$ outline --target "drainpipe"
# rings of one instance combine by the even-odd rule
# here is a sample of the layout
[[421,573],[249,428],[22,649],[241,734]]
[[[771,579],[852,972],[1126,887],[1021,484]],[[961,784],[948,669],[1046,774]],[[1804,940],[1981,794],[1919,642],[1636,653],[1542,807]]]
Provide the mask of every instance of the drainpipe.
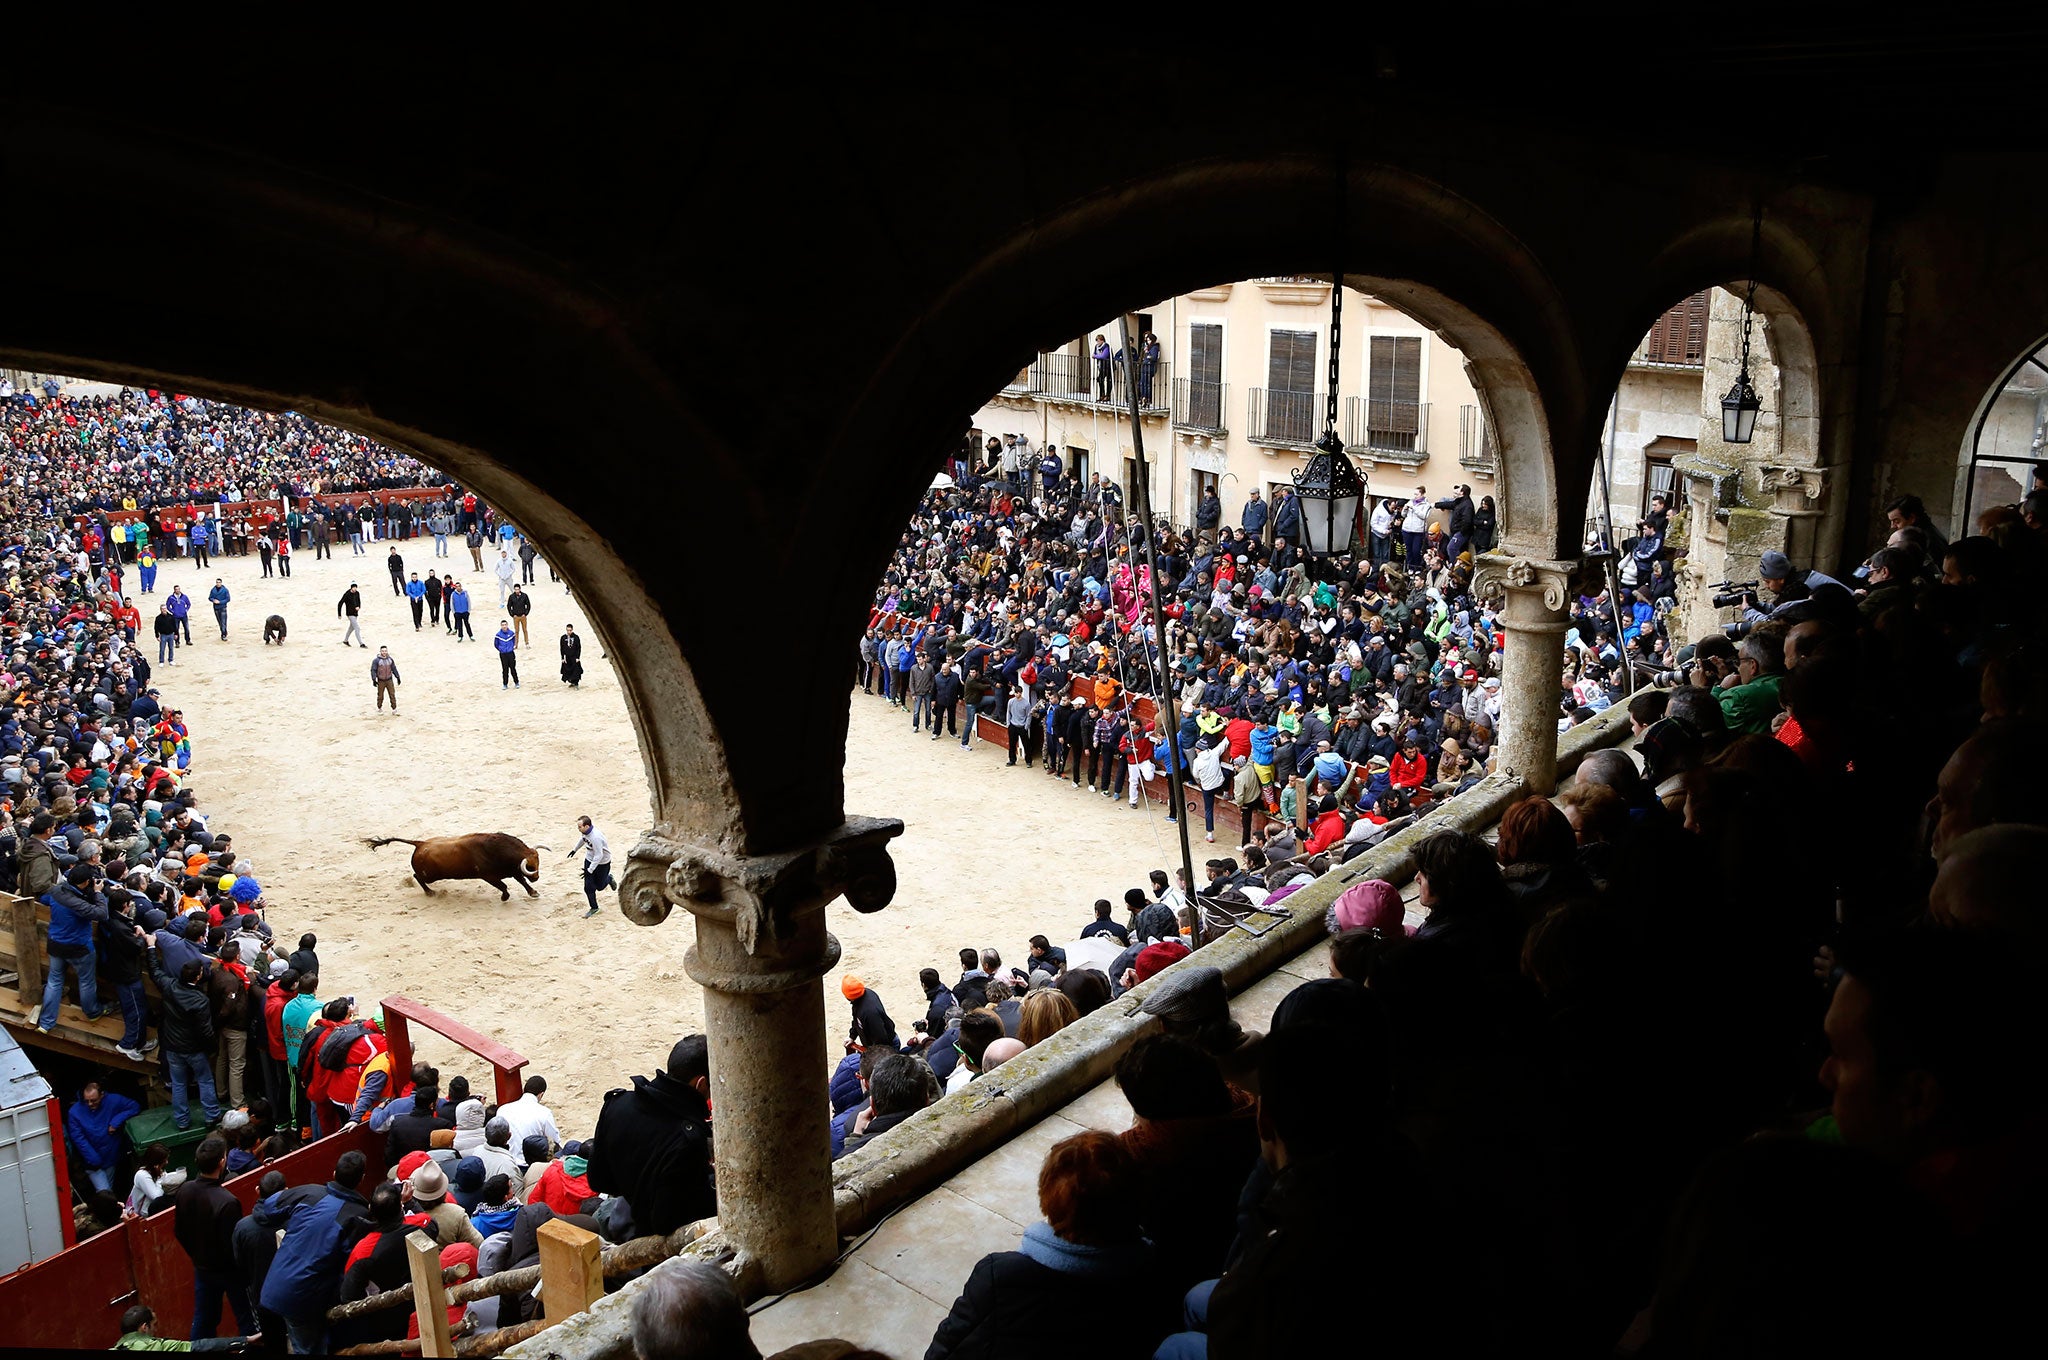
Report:
[[1619,385],[1610,404],[1610,425],[1608,446],[1606,454],[1605,483],[1607,494],[1603,506],[1604,523],[1603,530],[1607,546],[1613,548],[1617,547],[1612,520],[1611,489],[1614,478],[1618,429]]

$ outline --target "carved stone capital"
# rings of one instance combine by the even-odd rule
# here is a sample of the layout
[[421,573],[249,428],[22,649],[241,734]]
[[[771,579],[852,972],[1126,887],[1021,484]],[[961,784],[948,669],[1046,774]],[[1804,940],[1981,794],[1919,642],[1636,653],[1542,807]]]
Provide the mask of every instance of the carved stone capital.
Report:
[[[1544,613],[1557,613],[1564,608],[1573,582],[1583,566],[1580,561],[1536,559],[1489,551],[1478,557],[1474,579],[1474,590],[1478,597],[1497,610],[1506,610],[1512,596],[1520,595],[1539,600]],[[1513,625],[1512,610],[1508,622]]]
[[676,905],[698,916],[730,924],[748,955],[769,951],[791,936],[794,917],[819,908],[842,893],[857,912],[876,912],[890,903],[896,887],[896,874],[886,843],[905,829],[899,819],[853,817],[815,844],[775,854],[743,856],[649,831],[631,850],[620,893],[623,911],[639,925],[661,923]]
[[1777,514],[1791,516],[1808,516],[1821,514],[1821,503],[1829,487],[1831,469],[1805,466],[1765,465],[1759,469],[1761,488],[1773,498],[1771,508]]

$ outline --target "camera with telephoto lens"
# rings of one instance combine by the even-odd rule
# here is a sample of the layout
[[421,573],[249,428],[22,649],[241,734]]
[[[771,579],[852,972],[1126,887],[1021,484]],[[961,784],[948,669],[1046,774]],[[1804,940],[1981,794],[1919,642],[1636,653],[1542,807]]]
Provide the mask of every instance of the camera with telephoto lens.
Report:
[[1713,586],[1714,593],[1711,599],[1712,606],[1717,609],[1742,606],[1750,599],[1760,582],[1754,580],[1743,582],[1733,582],[1725,580]]
[[1682,683],[1690,683],[1690,677],[1699,664],[1697,659],[1690,659],[1673,669],[1658,669],[1654,664],[1630,658],[1630,667],[1654,688],[1667,689]]

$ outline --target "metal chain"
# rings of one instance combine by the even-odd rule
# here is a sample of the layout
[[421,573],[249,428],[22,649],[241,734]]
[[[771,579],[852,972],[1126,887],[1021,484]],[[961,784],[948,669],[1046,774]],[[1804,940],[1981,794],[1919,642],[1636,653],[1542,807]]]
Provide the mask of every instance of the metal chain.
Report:
[[1754,210],[1750,277],[1748,281],[1745,296],[1744,324],[1740,372],[1747,378],[1751,341],[1751,329],[1754,313],[1753,306],[1758,259],[1760,251],[1760,238],[1763,209],[1759,198]]
[[1326,419],[1328,430],[1333,432],[1337,429],[1339,392],[1341,333],[1341,303],[1343,287],[1343,276],[1340,269],[1333,277],[1333,287]]

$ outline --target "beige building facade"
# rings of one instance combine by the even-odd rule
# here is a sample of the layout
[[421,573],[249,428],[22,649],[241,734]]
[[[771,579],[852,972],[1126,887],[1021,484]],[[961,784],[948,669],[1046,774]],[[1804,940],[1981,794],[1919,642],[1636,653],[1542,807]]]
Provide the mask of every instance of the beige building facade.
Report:
[[[1750,445],[1723,443],[1720,403],[1741,361],[1742,298],[1711,287],[1681,299],[1656,320],[1633,354],[1612,399],[1588,496],[1586,545],[1627,540],[1660,492],[1673,516],[1672,545],[1682,555],[1679,636],[1696,637],[1726,620],[1707,603],[1714,581],[1751,577],[1763,551],[1781,549],[1803,564],[1832,560],[1840,532],[1826,527],[1831,475],[1812,439],[1819,377],[1800,357],[1811,350],[1799,317],[1762,298],[1752,326],[1751,374],[1763,404]],[[1205,488],[1217,488],[1226,526],[1236,526],[1251,489],[1267,500],[1304,467],[1326,418],[1330,283],[1311,277],[1249,279],[1184,294],[1125,317],[1141,357],[1137,393],[1155,508],[1186,526]],[[1347,448],[1377,496],[1405,499],[1420,484],[1436,499],[1464,482],[1476,497],[1497,496],[1495,448],[1463,355],[1421,323],[1373,297],[1346,289],[1338,392],[1339,425]],[[1054,447],[1072,475],[1113,478],[1133,505],[1136,469],[1120,325],[1113,319],[1031,362],[974,414],[968,438],[978,450],[992,437],[1021,436],[1036,456]],[[2048,404],[2048,374],[2015,377],[1987,423],[1997,448],[2029,449]],[[1111,361],[1106,379],[1095,354],[1098,336],[1109,345]],[[1157,336],[1157,358],[1143,362],[1147,334]]]
[[[1308,277],[1250,279],[1184,294],[1128,315],[1133,341],[1156,334],[1159,354],[1137,392],[1154,507],[1180,525],[1190,524],[1204,488],[1216,487],[1227,525],[1235,525],[1252,489],[1267,500],[1304,465],[1325,424],[1329,373],[1330,282]],[[1406,499],[1418,484],[1443,497],[1455,483],[1471,484],[1475,497],[1493,494],[1495,458],[1462,354],[1418,321],[1366,295],[1345,289],[1339,381],[1339,426],[1350,454],[1376,494]],[[1133,504],[1134,453],[1124,373],[1115,362],[1105,387],[1093,352],[1100,335],[1116,355],[1122,348],[1117,318],[1043,354],[972,416],[970,436],[979,448],[991,437],[1022,435],[1036,452],[1051,444],[1079,476],[1096,472],[1119,481]]]

